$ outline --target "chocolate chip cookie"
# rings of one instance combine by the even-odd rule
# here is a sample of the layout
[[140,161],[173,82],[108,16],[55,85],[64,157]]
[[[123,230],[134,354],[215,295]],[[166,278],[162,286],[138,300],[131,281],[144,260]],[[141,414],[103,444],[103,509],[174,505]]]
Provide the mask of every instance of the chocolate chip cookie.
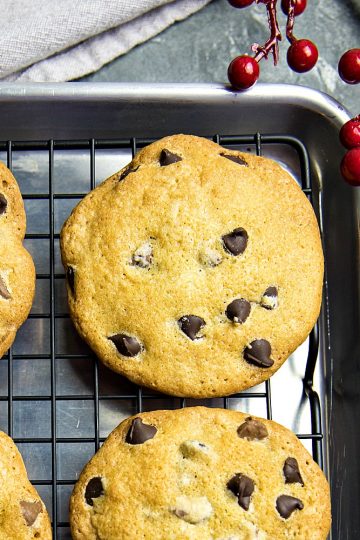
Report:
[[178,396],[207,397],[230,394],[252,386],[270,377],[306,338],[318,317],[321,301],[323,273],[323,258],[318,225],[311,205],[293,178],[275,161],[226,149],[208,140],[192,136],[178,135],[160,140],[141,150],[128,166],[108,179],[83,199],[74,210],[62,229],[61,238],[62,259],[66,270],[70,311],[77,330],[107,366],[139,384]]
[[16,180],[4,164],[0,162],[0,359],[13,342],[18,329],[27,317],[33,301],[35,285],[35,272],[32,258],[23,245],[26,226],[26,220],[23,202]]
[[119,539],[176,540],[282,540],[291,538],[301,540],[325,540],[330,527],[330,501],[329,488],[323,473],[293,433],[274,422],[248,416],[236,411],[197,407],[179,410],[144,413],[123,421],[111,434],[97,453],[85,467],[74,489],[70,504],[70,521],[73,540]]
[[11,438],[1,431],[0,434],[0,540],[28,540],[38,538],[44,540],[51,540],[52,536],[50,522],[46,509],[37,492],[28,480],[26,470],[20,454]]

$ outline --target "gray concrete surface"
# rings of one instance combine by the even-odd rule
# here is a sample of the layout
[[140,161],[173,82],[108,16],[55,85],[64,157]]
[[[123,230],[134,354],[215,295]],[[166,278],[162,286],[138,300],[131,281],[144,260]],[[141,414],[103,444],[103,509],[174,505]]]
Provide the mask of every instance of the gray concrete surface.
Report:
[[[264,5],[253,5],[245,9],[233,9],[226,0],[213,0],[208,6],[186,20],[174,25],[152,39],[115,60],[97,72],[82,79],[90,81],[159,82],[227,82],[227,67],[232,58],[240,54],[249,53],[252,42],[264,43],[268,36],[267,18]],[[317,66],[309,73],[300,75],[293,72],[288,68],[286,61],[287,41],[280,43],[280,63],[275,69],[271,59],[261,61],[261,82],[294,83],[311,87],[327,93],[338,100],[354,114],[360,113],[360,85],[348,85],[342,82],[337,72],[338,60],[343,53],[350,48],[360,47],[360,0],[308,0],[308,8],[295,22],[295,36],[309,38],[317,44],[320,55]],[[279,8],[279,22],[284,30],[286,19]]]

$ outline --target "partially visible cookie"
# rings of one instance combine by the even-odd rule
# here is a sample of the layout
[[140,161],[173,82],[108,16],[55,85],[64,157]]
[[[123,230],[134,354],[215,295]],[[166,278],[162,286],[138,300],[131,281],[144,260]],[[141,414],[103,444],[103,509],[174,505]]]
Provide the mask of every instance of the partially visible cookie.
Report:
[[37,492],[28,479],[25,467],[21,456],[12,439],[2,432],[0,433],[0,540],[30,540],[34,539],[51,540],[52,536],[50,521],[46,509]]
[[27,317],[33,301],[35,286],[35,271],[33,262],[30,255],[23,245],[26,226],[26,220],[23,202],[19,188],[15,179],[9,170],[0,161],[0,359],[14,341],[16,332]]
[[277,423],[234,411],[197,407],[171,411],[158,411],[140,414],[124,421],[112,432],[101,448],[85,467],[74,489],[70,504],[71,531],[74,540],[121,540],[275,540],[295,539],[302,540],[325,540],[330,528],[330,502],[329,487],[323,473],[293,433]]
[[207,397],[227,395],[255,385],[269,378],[307,337],[319,314],[322,293],[323,257],[318,225],[311,205],[293,178],[278,164],[272,160],[223,148],[208,140],[186,135],[177,135],[162,139],[141,150],[127,167],[104,182],[80,201],[61,231],[61,252],[68,279],[68,297],[71,316],[78,331],[105,364],[138,384],[178,396]]

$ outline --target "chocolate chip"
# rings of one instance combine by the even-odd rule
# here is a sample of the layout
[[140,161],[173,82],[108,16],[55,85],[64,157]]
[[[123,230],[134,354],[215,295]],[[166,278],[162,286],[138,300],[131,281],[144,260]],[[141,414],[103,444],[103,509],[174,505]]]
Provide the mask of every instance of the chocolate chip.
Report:
[[249,315],[251,310],[251,304],[247,300],[243,299],[234,299],[227,307],[225,313],[228,318],[235,323],[241,324],[245,322]]
[[233,230],[232,232],[222,236],[222,240],[225,248],[228,252],[235,256],[242,254],[245,250],[247,245],[248,239],[248,235],[245,229],[240,227]]
[[136,445],[141,444],[152,438],[156,435],[157,431],[156,427],[148,424],[144,424],[141,418],[135,418],[132,422],[125,439],[128,444]]
[[152,245],[148,242],[146,242],[136,250],[132,258],[132,264],[140,267],[141,268],[149,268],[153,261],[153,250]]
[[250,502],[250,498],[254,490],[254,483],[252,479],[241,473],[237,473],[227,482],[227,487],[234,495],[238,497],[238,503],[246,512],[249,508]]
[[36,520],[38,516],[43,510],[42,505],[40,501],[32,502],[24,501],[20,501],[20,505],[22,514],[26,522],[27,526],[31,526]]
[[249,346],[245,348],[244,353],[244,358],[248,363],[256,365],[258,367],[267,368],[272,366],[274,362],[270,357],[271,353],[271,347],[270,343],[266,340],[262,339],[252,341]]
[[242,158],[239,156],[229,154],[221,153],[220,155],[225,158],[230,160],[241,165],[246,166],[248,167],[248,163]]
[[302,479],[297,460],[294,458],[290,457],[286,459],[284,464],[283,471],[285,478],[285,483],[300,483],[304,487],[304,483]]
[[74,295],[75,291],[75,272],[73,268],[74,267],[68,266],[66,272],[66,278],[71,291]]
[[85,498],[88,505],[93,506],[93,499],[97,498],[103,495],[104,491],[101,477],[93,477],[88,483],[86,487],[85,494]]
[[6,212],[7,206],[7,200],[3,194],[0,194],[0,215]]
[[182,161],[182,158],[178,155],[166,149],[161,150],[160,159],[160,165],[163,166],[167,166],[177,162]]
[[202,318],[195,315],[186,315],[181,317],[178,321],[178,323],[182,331],[192,340],[199,339],[198,332],[205,326],[206,322]]
[[302,501],[294,497],[286,495],[282,495],[277,498],[276,503],[276,508],[281,517],[288,519],[290,516],[296,509],[301,510],[304,508]]
[[141,344],[134,337],[123,334],[116,334],[108,338],[114,343],[119,353],[125,356],[129,357],[133,357],[137,355],[141,352],[142,348]]
[[136,172],[139,168],[139,166],[133,167],[129,166],[121,173],[118,179],[120,181],[124,180],[130,173]]
[[266,309],[271,310],[276,308],[278,304],[278,291],[276,287],[272,286],[271,286],[266,289],[266,290],[263,294],[263,295],[260,302],[261,306],[265,308]]
[[5,283],[1,276],[0,277],[0,296],[4,298],[5,299],[10,299],[11,297],[11,295],[7,288]]
[[247,417],[244,423],[239,426],[237,430],[237,433],[240,438],[244,438],[248,440],[262,440],[268,437],[268,432],[266,426],[261,422],[252,418],[253,417]]

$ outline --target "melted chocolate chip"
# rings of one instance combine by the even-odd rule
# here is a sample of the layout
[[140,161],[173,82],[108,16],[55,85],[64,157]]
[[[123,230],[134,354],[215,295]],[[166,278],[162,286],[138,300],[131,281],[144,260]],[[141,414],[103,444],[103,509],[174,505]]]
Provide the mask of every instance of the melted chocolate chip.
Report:
[[248,440],[262,440],[268,437],[268,432],[266,426],[261,422],[250,417],[246,418],[244,423],[239,426],[237,430],[237,433],[240,438],[244,438]]
[[118,179],[120,181],[124,180],[130,173],[136,172],[139,168],[139,166],[133,167],[129,166],[129,167],[125,169],[126,170],[122,172]]
[[199,339],[198,332],[205,326],[206,322],[202,318],[195,315],[186,315],[181,317],[178,321],[178,323],[182,331],[192,340]]
[[88,505],[93,506],[93,499],[97,498],[103,495],[104,491],[101,477],[93,477],[88,483],[86,487],[85,494],[85,498]]
[[274,362],[270,357],[271,353],[271,346],[269,341],[262,339],[252,341],[249,346],[245,348],[244,353],[244,358],[248,363],[253,364],[258,367],[267,368],[271,367]]
[[161,166],[167,166],[177,162],[182,161],[182,158],[178,155],[164,148],[161,152],[159,161]]
[[249,508],[250,502],[250,498],[254,490],[254,483],[252,479],[241,473],[237,473],[227,482],[227,487],[234,495],[238,497],[238,503],[246,512]]
[[153,438],[157,432],[157,428],[154,426],[146,424],[142,422],[141,418],[135,418],[132,422],[125,439],[128,444],[137,445],[142,444],[148,440]]
[[74,267],[68,266],[67,269],[66,274],[66,278],[69,286],[72,293],[73,295],[75,292],[75,272],[73,268]]
[[285,483],[300,483],[304,487],[304,483],[302,479],[297,460],[294,458],[290,457],[286,459],[284,464],[283,471],[285,478]]
[[1,276],[0,277],[0,296],[5,299],[10,299],[11,297],[11,295],[7,288],[5,283]]
[[246,166],[248,167],[248,163],[242,158],[239,156],[229,154],[221,153],[220,155],[225,158],[234,162],[241,165]]
[[288,519],[290,516],[296,509],[301,510],[305,507],[304,506],[301,500],[291,496],[286,495],[282,495],[277,498],[276,503],[276,508],[281,517]]
[[263,294],[260,304],[266,309],[271,310],[276,308],[278,303],[278,291],[276,287],[274,286],[269,286]]
[[0,193],[0,215],[6,212],[7,206],[7,200],[4,195]]
[[245,322],[249,315],[251,310],[251,304],[247,300],[243,299],[234,299],[227,307],[225,313],[228,318],[233,322],[241,324]]
[[26,522],[27,526],[32,526],[33,524],[36,520],[38,516],[42,511],[42,505],[40,501],[32,502],[24,501],[20,501],[20,505],[22,514]]
[[137,355],[141,352],[142,348],[141,344],[134,337],[123,334],[116,334],[108,338],[114,343],[119,353],[125,356],[129,357],[133,357]]
[[240,227],[233,230],[232,232],[222,236],[222,239],[224,247],[229,253],[235,256],[242,254],[245,250],[247,246],[248,239],[248,235],[245,229]]

